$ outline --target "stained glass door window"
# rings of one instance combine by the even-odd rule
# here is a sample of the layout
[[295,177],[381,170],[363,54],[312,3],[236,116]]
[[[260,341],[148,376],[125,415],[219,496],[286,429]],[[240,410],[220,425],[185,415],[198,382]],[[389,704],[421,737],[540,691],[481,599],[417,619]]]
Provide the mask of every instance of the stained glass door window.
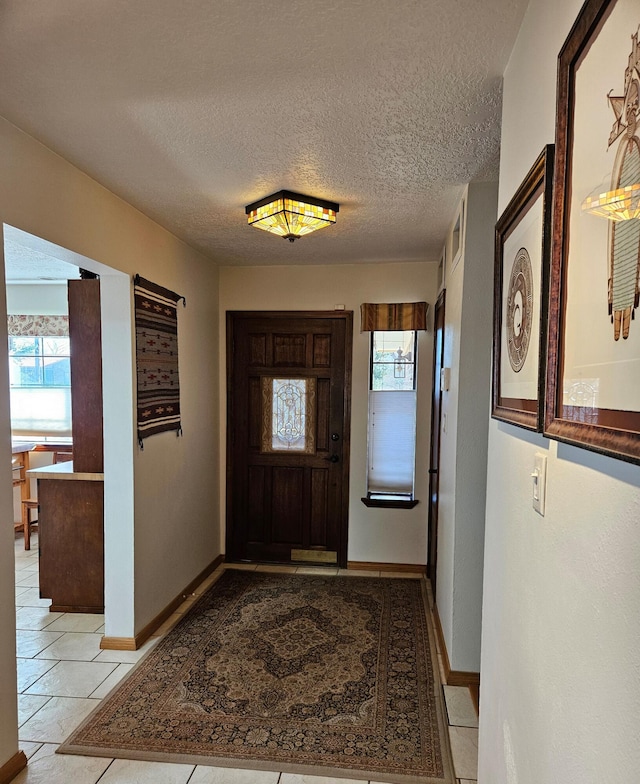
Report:
[[262,452],[297,452],[306,454],[315,452],[315,378],[285,378],[263,377],[262,382],[263,410]]

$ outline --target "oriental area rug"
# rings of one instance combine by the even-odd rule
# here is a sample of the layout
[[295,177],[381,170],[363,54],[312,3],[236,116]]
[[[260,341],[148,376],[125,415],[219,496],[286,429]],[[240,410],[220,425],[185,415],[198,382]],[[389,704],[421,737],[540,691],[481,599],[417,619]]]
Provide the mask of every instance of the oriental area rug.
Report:
[[407,784],[450,784],[454,782],[433,643],[427,621],[427,605],[423,580],[283,574],[228,569],[58,750],[64,753],[290,772]]

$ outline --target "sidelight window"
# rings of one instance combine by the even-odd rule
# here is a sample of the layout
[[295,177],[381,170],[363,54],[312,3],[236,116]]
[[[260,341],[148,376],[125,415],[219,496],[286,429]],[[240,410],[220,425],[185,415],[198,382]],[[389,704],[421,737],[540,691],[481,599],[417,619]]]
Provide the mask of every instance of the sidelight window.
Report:
[[399,331],[375,331],[371,333],[368,438],[367,499],[371,502],[413,502],[414,491],[416,423],[416,362],[417,332],[413,330]]

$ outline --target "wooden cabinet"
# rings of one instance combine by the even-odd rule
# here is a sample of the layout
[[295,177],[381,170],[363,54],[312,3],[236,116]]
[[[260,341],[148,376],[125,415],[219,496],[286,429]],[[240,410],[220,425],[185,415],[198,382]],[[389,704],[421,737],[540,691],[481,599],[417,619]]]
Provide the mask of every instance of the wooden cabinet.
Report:
[[[73,478],[69,468],[71,464],[64,463],[54,467],[61,471],[58,478],[38,478],[39,511],[40,587],[40,597],[53,599],[50,611],[103,613],[104,609],[103,483],[101,474],[90,480]],[[51,476],[53,467],[48,467],[49,471],[44,476]],[[66,467],[67,477],[62,471]],[[38,468],[32,473],[37,476]]]
[[103,417],[100,282],[97,278],[68,281],[69,330],[71,350],[70,364],[72,393],[72,424],[74,469],[79,472],[103,472]]

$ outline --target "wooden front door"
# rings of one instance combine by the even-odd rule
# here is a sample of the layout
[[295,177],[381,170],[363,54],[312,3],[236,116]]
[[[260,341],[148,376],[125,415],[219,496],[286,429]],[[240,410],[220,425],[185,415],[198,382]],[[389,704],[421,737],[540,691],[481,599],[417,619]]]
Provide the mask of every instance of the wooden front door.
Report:
[[429,541],[427,573],[431,583],[434,600],[436,595],[436,583],[438,528],[439,472],[442,392],[441,382],[444,354],[444,337],[445,293],[443,290],[436,303],[434,315],[434,350],[432,408],[429,483]]
[[346,567],[347,535],[352,312],[228,312],[227,317],[228,397],[227,558],[233,560],[333,563]]

